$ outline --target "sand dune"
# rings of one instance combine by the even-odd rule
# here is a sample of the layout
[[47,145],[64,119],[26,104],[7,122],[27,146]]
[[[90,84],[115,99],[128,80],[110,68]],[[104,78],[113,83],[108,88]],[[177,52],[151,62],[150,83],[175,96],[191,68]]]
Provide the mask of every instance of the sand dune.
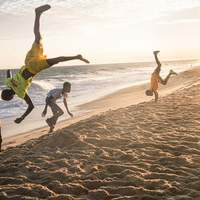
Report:
[[[156,104],[153,100],[113,110],[110,110],[80,121],[58,130],[51,134],[46,134],[36,139],[33,139],[15,147],[10,147],[4,150],[0,155],[1,162],[0,165],[0,199],[4,200],[11,199],[47,199],[51,200],[94,199],[133,200],[137,199],[146,200],[166,199],[171,200],[177,200],[200,199],[200,112],[200,84],[196,78],[196,85],[186,88],[180,88],[179,90],[159,99]],[[187,77],[191,76],[197,78],[199,70],[182,73]]]

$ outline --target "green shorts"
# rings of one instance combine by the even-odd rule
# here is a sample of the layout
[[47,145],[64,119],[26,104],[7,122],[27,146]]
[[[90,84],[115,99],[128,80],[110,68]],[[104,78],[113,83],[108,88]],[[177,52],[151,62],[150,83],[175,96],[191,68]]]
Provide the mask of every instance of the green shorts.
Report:
[[43,48],[42,44],[38,44],[34,42],[31,49],[27,54],[25,60],[25,64],[27,68],[31,73],[36,74],[40,72],[45,69],[49,68],[50,67],[48,63],[46,62],[47,56],[45,55],[43,55]]

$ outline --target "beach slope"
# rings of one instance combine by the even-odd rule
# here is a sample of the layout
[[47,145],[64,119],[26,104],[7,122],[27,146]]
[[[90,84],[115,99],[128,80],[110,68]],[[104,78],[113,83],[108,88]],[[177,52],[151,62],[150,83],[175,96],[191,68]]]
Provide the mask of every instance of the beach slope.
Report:
[[[90,105],[93,110],[93,115],[73,123],[70,125],[58,130],[51,134],[45,134],[38,138],[30,140],[15,147],[9,147],[0,154],[0,199],[47,199],[51,200],[68,199],[111,199],[115,200],[156,199],[166,199],[170,200],[177,199],[200,199],[200,116],[199,112],[200,104],[200,82],[198,77],[200,77],[200,68],[195,68],[181,74],[181,77],[177,76],[175,81],[178,85],[168,85],[168,94],[162,94],[163,87],[159,88],[160,99],[156,104],[153,100],[132,105],[130,101],[125,96],[130,96],[124,90],[124,102],[120,103],[118,109],[115,102],[117,99],[110,96],[95,102],[105,102],[97,108],[94,101]],[[105,111],[106,104],[111,104],[113,98],[112,110]],[[85,104],[83,108],[88,108],[89,105]],[[127,107],[123,107],[126,103]]]

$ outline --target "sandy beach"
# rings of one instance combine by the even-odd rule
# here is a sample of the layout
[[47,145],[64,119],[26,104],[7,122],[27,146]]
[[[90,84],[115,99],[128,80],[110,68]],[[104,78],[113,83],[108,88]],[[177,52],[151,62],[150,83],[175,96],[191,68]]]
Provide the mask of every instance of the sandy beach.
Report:
[[158,102],[154,103],[154,98],[145,96],[145,90],[151,87],[149,83],[126,88],[89,103],[85,103],[78,108],[82,110],[90,110],[87,114],[59,122],[55,132],[48,134],[48,126],[26,133],[4,139],[3,144],[3,151],[0,155],[0,199],[5,200],[29,199],[70,200],[77,199],[81,200],[85,199],[140,200],[158,200],[162,199],[177,200],[200,199],[200,112],[200,66],[171,77],[167,86],[159,86],[158,92],[160,96]]

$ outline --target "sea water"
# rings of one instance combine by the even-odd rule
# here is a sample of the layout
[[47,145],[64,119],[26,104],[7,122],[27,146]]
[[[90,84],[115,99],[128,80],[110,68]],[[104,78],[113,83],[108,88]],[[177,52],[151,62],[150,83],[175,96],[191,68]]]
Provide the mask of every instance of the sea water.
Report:
[[[62,88],[63,83],[67,81],[71,83],[72,87],[67,100],[72,100],[77,97],[84,95],[89,95],[97,93],[101,91],[102,93],[107,90],[112,91],[116,91],[117,89],[124,88],[129,86],[138,85],[146,82],[150,82],[151,74],[154,70],[156,66],[155,62],[139,62],[137,63],[128,63],[108,64],[94,65],[90,64],[88,65],[74,66],[52,67],[41,72],[35,76],[33,81],[27,92],[36,107],[39,106],[44,105],[46,96],[49,91],[55,88]],[[8,102],[0,99],[0,119],[9,117],[23,114],[27,108],[26,102],[15,95],[14,99]],[[197,66],[200,64],[200,60],[185,60],[183,61],[168,61],[162,62],[162,66],[161,77],[165,78],[168,73],[170,69],[172,69],[177,72],[185,71],[193,66]],[[0,95],[2,90],[6,88],[4,81],[6,74],[6,70],[0,70]],[[19,69],[11,69],[13,76],[17,73]],[[92,100],[89,98],[88,102]]]

